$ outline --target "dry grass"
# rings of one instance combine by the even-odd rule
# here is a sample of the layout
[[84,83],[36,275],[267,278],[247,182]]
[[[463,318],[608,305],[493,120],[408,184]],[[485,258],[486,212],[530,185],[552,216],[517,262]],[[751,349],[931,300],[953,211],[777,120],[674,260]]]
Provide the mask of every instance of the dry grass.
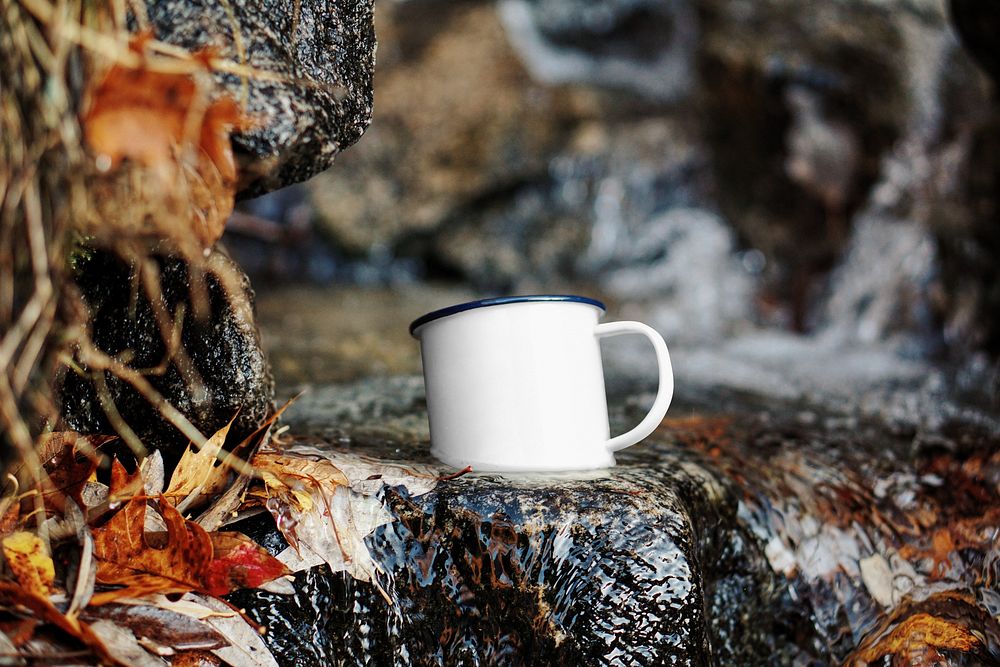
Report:
[[[224,72],[241,76],[244,90],[251,79],[282,80],[281,76],[207,53],[196,54],[144,35],[139,39],[125,27],[129,17],[142,30],[147,24],[143,3],[130,0],[5,0],[0,9],[0,198],[0,432],[4,471],[15,460],[34,474],[23,494],[44,485],[36,445],[39,435],[58,426],[59,410],[51,388],[58,369],[88,375],[96,387],[101,409],[118,434],[140,457],[147,450],[107,391],[107,378],[112,375],[126,382],[156,408],[162,418],[199,446],[206,437],[156,389],[150,380],[172,363],[194,384],[201,382],[180,342],[184,310],[169,310],[161,297],[159,266],[152,251],[184,256],[193,275],[189,306],[196,316],[208,317],[208,294],[203,281],[195,279],[211,270],[230,294],[240,294],[242,280],[233,270],[210,264],[205,236],[190,231],[212,213],[223,216],[231,208],[235,184],[206,183],[204,150],[199,152],[197,132],[216,93],[212,72]],[[195,82],[197,95],[186,112],[185,135],[172,149],[177,179],[167,182],[159,169],[128,160],[111,171],[87,148],[83,120],[92,101],[94,82],[115,67],[188,77]],[[110,356],[91,341],[85,306],[70,279],[74,252],[90,246],[113,251],[132,266],[132,290],[149,300],[167,355],[155,368],[132,368],[128,351]]]

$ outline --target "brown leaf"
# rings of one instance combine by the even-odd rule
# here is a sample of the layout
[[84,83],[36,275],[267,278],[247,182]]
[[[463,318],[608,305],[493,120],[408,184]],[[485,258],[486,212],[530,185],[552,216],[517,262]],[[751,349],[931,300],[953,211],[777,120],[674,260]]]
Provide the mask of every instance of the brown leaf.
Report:
[[200,649],[209,650],[226,646],[226,640],[210,626],[202,621],[193,617],[151,605],[131,605],[110,603],[99,607],[91,607],[84,612],[83,618],[89,622],[100,619],[105,619],[132,630],[136,637],[149,639],[162,646],[166,646],[179,651]]
[[118,661],[131,667],[165,667],[168,663],[161,658],[152,654],[141,645],[134,634],[127,628],[107,620],[99,620],[89,625],[91,631],[100,638],[109,654],[115,657]]
[[287,455],[271,451],[261,451],[252,459],[251,464],[262,475],[266,484],[273,485],[276,480],[287,486],[293,485],[295,479],[306,480],[313,483],[323,485],[331,489],[336,486],[350,486],[350,481],[343,472],[327,459],[313,459]]
[[893,655],[910,656],[943,649],[969,652],[981,644],[981,640],[969,629],[949,620],[925,613],[916,613],[903,621],[890,632],[876,643],[859,651],[857,657],[865,663],[874,663],[884,657]]
[[145,485],[140,468],[133,473],[128,473],[124,466],[116,458],[112,464],[108,501],[113,509],[121,503],[127,501],[144,492]]
[[97,559],[97,581],[102,584],[121,585],[125,588],[97,593],[91,599],[92,605],[100,605],[124,597],[139,597],[153,593],[200,591],[213,595],[223,595],[242,587],[255,587],[288,573],[287,568],[248,538],[238,533],[209,533],[196,523],[185,518],[161,496],[155,506],[166,528],[166,532],[148,532],[144,530],[147,504],[143,496],[135,496],[104,525],[94,530],[94,552]]
[[[40,438],[40,457],[48,479],[44,488],[44,497],[47,508],[62,513],[65,497],[73,500],[82,505],[81,492],[88,479],[92,476],[99,463],[98,449],[103,445],[116,439],[116,436],[95,435],[85,436],[69,431],[48,433]],[[23,470],[17,473],[22,484],[28,483]]]
[[39,619],[29,616],[17,616],[11,615],[11,617],[0,619],[0,633],[8,638],[15,648],[19,647],[31,638],[37,625],[40,623]]
[[222,664],[222,660],[213,654],[206,651],[185,651],[177,654],[171,658],[170,664],[174,667],[217,667]]
[[53,561],[47,550],[44,542],[34,533],[19,531],[8,536],[2,540],[2,550],[11,572],[25,591],[43,598],[48,596],[51,591],[55,573]]
[[98,583],[124,585],[122,589],[94,594],[91,604],[100,605],[121,597],[130,596],[138,597],[153,592],[181,592],[201,589],[205,571],[212,558],[212,544],[208,535],[199,525],[187,521],[167,502],[161,498],[157,505],[167,527],[166,533],[144,534],[146,503],[145,499],[133,498],[103,526],[94,530],[95,554],[98,560],[97,579]]

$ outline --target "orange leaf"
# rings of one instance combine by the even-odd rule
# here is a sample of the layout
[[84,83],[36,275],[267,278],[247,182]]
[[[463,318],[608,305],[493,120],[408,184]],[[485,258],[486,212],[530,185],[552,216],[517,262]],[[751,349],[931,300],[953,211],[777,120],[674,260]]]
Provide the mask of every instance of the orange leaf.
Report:
[[867,663],[874,663],[885,656],[898,655],[908,656],[931,650],[948,649],[966,652],[973,650],[981,643],[980,639],[968,629],[949,620],[924,613],[918,613],[907,618],[876,644],[860,652],[859,658]]
[[108,170],[115,168],[125,159],[131,159],[159,171],[169,182],[174,176],[177,149],[192,146],[205,152],[227,182],[236,179],[236,167],[229,138],[232,130],[247,125],[237,104],[227,97],[205,103],[198,99],[208,92],[199,90],[194,77],[189,74],[162,72],[143,67],[133,68],[116,65],[109,70],[91,94],[91,102],[83,121],[87,142],[98,155],[106,158]]
[[92,599],[92,604],[101,604],[122,596],[139,596],[153,592],[181,592],[201,589],[203,575],[212,557],[212,545],[207,533],[199,525],[187,521],[168,503],[161,498],[157,506],[167,528],[166,533],[143,533],[146,500],[133,498],[103,526],[94,530],[94,553],[98,560],[97,581],[103,584],[120,584],[127,588],[96,594]]
[[112,464],[110,485],[108,498],[111,503],[118,503],[131,499],[143,490],[144,486],[141,470],[138,467],[135,472],[130,474],[116,458]]

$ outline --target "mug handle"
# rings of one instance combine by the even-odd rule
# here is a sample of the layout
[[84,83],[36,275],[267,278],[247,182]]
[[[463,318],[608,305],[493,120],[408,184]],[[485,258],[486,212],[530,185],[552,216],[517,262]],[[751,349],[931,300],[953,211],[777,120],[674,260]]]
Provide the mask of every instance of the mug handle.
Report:
[[659,374],[658,392],[652,406],[646,416],[637,426],[623,434],[610,438],[605,445],[612,452],[634,445],[652,433],[660,423],[666,413],[672,399],[674,384],[671,362],[665,341],[657,331],[645,324],[633,321],[620,321],[600,324],[596,326],[595,335],[600,338],[631,334],[639,334],[644,336],[652,343],[657,359]]

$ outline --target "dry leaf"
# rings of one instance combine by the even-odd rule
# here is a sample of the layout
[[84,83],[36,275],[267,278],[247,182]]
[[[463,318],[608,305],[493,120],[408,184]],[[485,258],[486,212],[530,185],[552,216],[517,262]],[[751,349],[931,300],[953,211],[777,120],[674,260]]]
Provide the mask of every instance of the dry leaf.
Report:
[[253,459],[251,464],[260,472],[265,475],[265,483],[268,473],[283,480],[294,477],[302,478],[316,483],[326,485],[331,488],[338,485],[349,486],[351,482],[342,471],[325,458],[316,459],[306,458],[301,455],[285,455],[270,451],[259,452]]
[[25,591],[41,597],[47,597],[51,591],[55,573],[53,561],[47,550],[44,542],[34,533],[19,531],[8,536],[2,540],[2,549],[8,565],[15,578]]
[[[121,206],[122,197],[141,191],[147,200],[135,203],[151,205],[160,215],[138,215],[133,218],[112,209],[91,224],[99,227],[88,231],[96,233],[112,231],[119,227],[134,228],[182,241],[193,236],[206,249],[218,240],[233,206],[237,173],[230,137],[232,130],[250,127],[237,104],[228,97],[213,98],[214,81],[206,73],[177,73],[154,70],[144,62],[137,67],[114,65],[88,90],[88,105],[81,120],[86,141],[93,152],[100,170],[118,175],[126,165],[135,182],[146,184],[126,188],[124,195],[114,190],[114,177],[94,185],[95,194],[108,196]],[[142,54],[142,37],[133,42],[133,49]],[[102,193],[101,185],[111,187],[110,192]]]
[[[81,491],[96,469],[100,458],[97,451],[102,445],[116,439],[114,436],[82,436],[74,432],[56,432],[47,434],[42,445],[43,467],[47,474],[44,495],[46,507],[61,513],[66,497],[82,505]],[[19,476],[25,476],[23,470]]]
[[91,603],[99,605],[123,596],[139,596],[154,592],[181,592],[200,589],[204,573],[212,557],[212,545],[207,533],[197,525],[187,521],[168,503],[161,501],[158,507],[167,527],[166,533],[149,534],[150,541],[156,541],[155,546],[148,543],[144,527],[145,523],[146,501],[135,497],[103,526],[94,530],[95,554],[98,560],[97,579],[98,583],[124,585],[123,589],[95,594]]
[[111,604],[89,608],[84,615],[86,621],[104,619],[130,629],[137,639],[151,639],[155,644],[179,651],[202,649],[209,650],[226,646],[226,641],[213,628],[196,617],[150,604]]
[[218,667],[223,664],[222,660],[213,654],[206,651],[185,651],[173,656],[170,661],[171,667]]
[[112,463],[108,501],[110,509],[114,510],[124,502],[131,500],[138,494],[143,494],[145,485],[142,475],[141,468],[132,473],[128,473],[124,466],[116,459]]
[[74,502],[66,502],[65,520],[69,526],[75,530],[80,550],[80,559],[71,575],[67,577],[67,588],[72,590],[72,595],[66,613],[68,617],[73,617],[88,604],[93,594],[96,582],[96,570],[93,556],[94,548],[94,541],[81,510]]
[[209,531],[217,530],[236,512],[242,503],[243,495],[251,479],[248,474],[243,473],[228,487],[226,491],[213,502],[197,519],[197,523]]
[[101,639],[109,653],[122,663],[135,667],[165,667],[169,664],[161,658],[150,653],[140,644],[133,633],[128,629],[108,620],[99,620],[89,625],[95,635]]
[[156,450],[144,459],[140,467],[142,476],[144,481],[144,493],[148,496],[156,496],[164,493],[165,473],[163,459],[159,450]]
[[198,90],[196,79],[188,74],[160,72],[143,67],[133,68],[116,65],[110,69],[91,94],[91,102],[83,123],[86,140],[94,151],[108,160],[107,168],[114,169],[125,159],[132,159],[156,170],[170,183],[176,163],[174,152],[178,147],[192,144],[205,153],[226,181],[235,181],[236,167],[229,136],[232,130],[247,125],[236,103],[227,98],[203,103],[206,92]]
[[231,421],[210,437],[197,451],[190,447],[184,452],[173,473],[165,493],[168,500],[183,511],[194,504],[199,496],[208,497],[216,489],[223,485],[229,473],[229,468],[220,462],[219,456],[233,421]]
[[[372,495],[376,494],[384,487],[404,487],[410,496],[420,496],[436,487],[441,471],[435,466],[409,463],[397,463],[349,452],[321,449],[306,445],[296,445],[280,452],[287,457],[329,462],[335,468],[347,479],[347,483],[356,492]],[[269,451],[264,451],[260,455],[267,455]]]
[[206,622],[221,634],[229,643],[228,647],[213,650],[214,654],[230,664],[248,667],[278,667],[278,664],[270,650],[263,641],[259,632],[240,615],[235,613],[219,600],[203,596],[192,595],[184,597],[220,613],[206,618]]
[[[8,635],[5,628],[0,628],[4,631],[0,631],[0,654],[3,654],[0,658],[0,665],[8,666],[9,665],[16,665],[18,666],[27,664],[25,660],[17,657],[19,645],[14,642]],[[30,629],[33,633],[34,626]]]
[[295,447],[282,452],[262,451],[253,458],[252,463],[264,481],[264,488],[253,491],[273,515],[277,526],[291,546],[277,557],[293,571],[299,571],[325,563],[334,571],[344,571],[361,580],[371,581],[377,569],[364,539],[380,526],[392,520],[377,494],[385,484],[404,487],[413,495],[424,494],[436,485],[437,470],[429,467],[404,466],[339,452],[328,452],[310,447]]
[[30,616],[20,617],[12,615],[8,618],[0,618],[0,638],[8,640],[11,644],[13,648],[10,652],[19,647],[29,640],[33,635],[36,627],[40,623],[39,619]]
[[220,596],[240,588],[255,588],[289,573],[288,569],[279,561],[245,535],[237,532],[217,532],[210,534],[213,547],[213,558],[206,571],[204,581],[204,590],[210,594]]
[[[102,584],[121,585],[125,588],[95,594],[90,602],[96,606],[123,597],[138,597],[157,592],[203,591],[213,595],[223,595],[241,587],[256,586],[288,573],[284,566],[245,536],[235,533],[210,534],[195,522],[187,520],[161,496],[154,506],[147,507],[146,496],[136,495],[102,526],[93,530],[94,550],[97,561],[97,581]],[[117,495],[121,487],[135,485],[135,481],[116,460],[112,468],[112,494]],[[166,529],[161,532],[148,532],[145,527],[150,523],[147,512],[157,515]]]
[[925,653],[945,649],[967,652],[974,650],[982,643],[976,633],[961,625],[950,620],[925,613],[917,613],[904,620],[889,633],[872,646],[867,647],[859,651],[857,657],[866,664],[875,663],[887,656],[919,656]]

